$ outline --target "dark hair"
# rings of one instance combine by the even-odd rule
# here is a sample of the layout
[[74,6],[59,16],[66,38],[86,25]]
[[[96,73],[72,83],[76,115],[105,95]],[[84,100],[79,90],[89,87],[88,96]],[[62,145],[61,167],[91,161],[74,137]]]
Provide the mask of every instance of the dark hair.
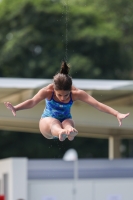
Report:
[[53,79],[54,83],[54,89],[57,90],[71,90],[72,83],[72,79],[70,75],[69,77],[69,69],[70,69],[66,62],[64,60],[61,65],[60,72],[55,75]]

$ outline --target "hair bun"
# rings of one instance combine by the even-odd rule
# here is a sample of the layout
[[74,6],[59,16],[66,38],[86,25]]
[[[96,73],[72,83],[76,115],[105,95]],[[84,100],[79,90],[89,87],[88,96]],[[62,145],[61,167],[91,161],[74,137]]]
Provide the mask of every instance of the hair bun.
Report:
[[63,74],[67,74],[65,75],[69,74],[69,69],[70,69],[66,62],[64,60],[61,65],[60,73]]

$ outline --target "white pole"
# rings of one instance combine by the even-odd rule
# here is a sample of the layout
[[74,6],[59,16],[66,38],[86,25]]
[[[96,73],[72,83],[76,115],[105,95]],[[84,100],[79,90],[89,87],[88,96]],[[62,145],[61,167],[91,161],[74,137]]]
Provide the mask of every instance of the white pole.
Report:
[[77,194],[77,190],[78,176],[78,162],[77,158],[74,162],[74,181],[73,194],[73,200],[74,200],[78,199],[76,198]]
[[76,200],[77,190],[78,175],[78,155],[75,149],[71,149],[67,150],[68,151],[64,154],[63,159],[66,161],[73,161],[73,192],[72,190],[73,196],[73,200]]

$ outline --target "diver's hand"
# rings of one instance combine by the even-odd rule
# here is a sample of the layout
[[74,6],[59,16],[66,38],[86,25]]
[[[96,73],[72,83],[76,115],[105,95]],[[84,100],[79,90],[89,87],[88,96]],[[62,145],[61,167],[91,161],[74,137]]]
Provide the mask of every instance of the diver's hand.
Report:
[[129,116],[130,113],[125,114],[119,113],[118,112],[117,117],[119,124],[120,127],[122,124],[122,120]]
[[4,102],[5,106],[10,110],[11,110],[11,111],[14,117],[15,115],[16,117],[16,111],[13,105],[9,102]]

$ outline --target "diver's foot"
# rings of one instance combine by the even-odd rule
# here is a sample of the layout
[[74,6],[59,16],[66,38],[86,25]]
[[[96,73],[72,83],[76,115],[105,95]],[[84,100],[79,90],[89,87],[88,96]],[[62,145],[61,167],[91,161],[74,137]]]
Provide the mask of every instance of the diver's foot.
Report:
[[68,138],[68,140],[72,141],[78,133],[78,131],[76,130],[74,131],[69,133]]
[[59,139],[60,141],[64,141],[68,136],[66,132],[67,131],[63,129],[59,134]]

